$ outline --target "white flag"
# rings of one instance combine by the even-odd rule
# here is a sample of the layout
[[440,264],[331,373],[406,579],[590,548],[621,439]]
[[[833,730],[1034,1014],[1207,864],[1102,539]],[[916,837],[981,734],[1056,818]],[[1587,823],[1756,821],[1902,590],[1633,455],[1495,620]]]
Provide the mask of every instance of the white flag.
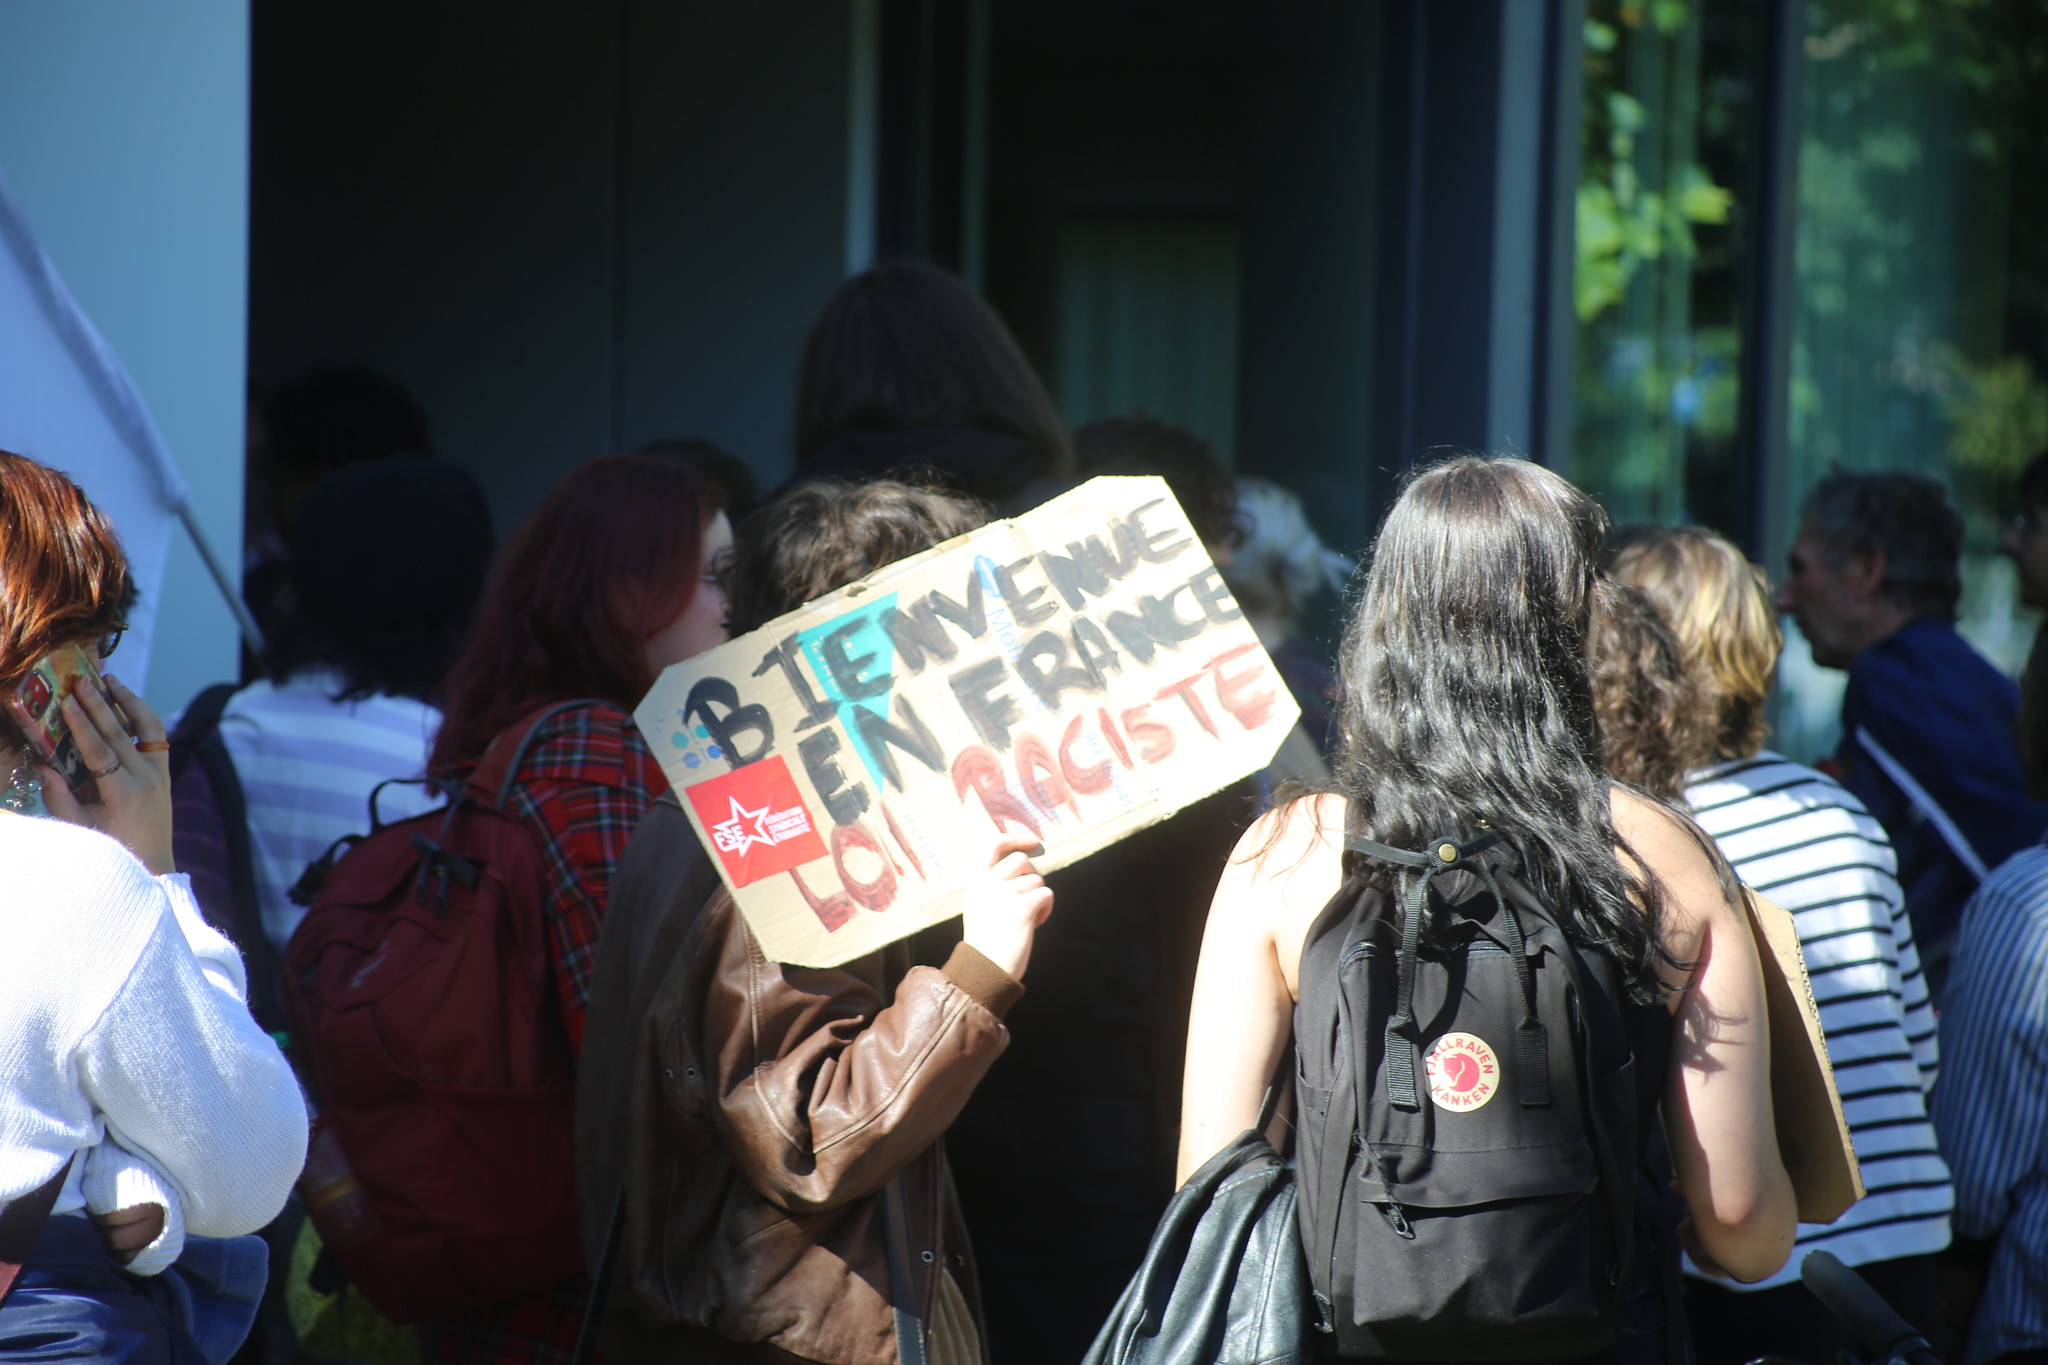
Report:
[[76,303],[34,237],[4,178],[0,178],[0,446],[68,473],[115,523],[139,594],[117,664],[118,673],[138,692],[144,689],[155,615],[174,525],[190,494],[139,394],[118,359]]

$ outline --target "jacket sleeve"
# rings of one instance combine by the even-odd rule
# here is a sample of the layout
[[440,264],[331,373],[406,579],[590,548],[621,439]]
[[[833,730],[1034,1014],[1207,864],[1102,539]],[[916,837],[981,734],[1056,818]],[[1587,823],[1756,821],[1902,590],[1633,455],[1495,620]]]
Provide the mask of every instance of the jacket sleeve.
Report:
[[2048,824],[2048,805],[2030,800],[2013,732],[2018,696],[2013,684],[1978,659],[1969,668],[1939,669],[1948,656],[1876,649],[1853,667],[1844,700],[1845,751],[1851,755],[1849,786],[1889,828],[1910,810],[1929,823],[1931,834],[1977,881],[2018,850],[2038,842]]
[[206,980],[238,1004],[247,1005],[247,978],[245,964],[235,944],[208,923],[197,899],[189,875],[178,873],[157,878],[166,891],[174,918]]
[[110,1136],[86,1152],[82,1189],[88,1214],[109,1214],[140,1205],[155,1203],[165,1211],[162,1231],[124,1267],[126,1273],[137,1276],[156,1275],[176,1261],[184,1248],[185,1234],[182,1205],[174,1187],[147,1157],[130,1152]]
[[78,1044],[72,1058],[83,1091],[106,1120],[109,1137],[149,1158],[181,1200],[187,1235],[234,1236],[259,1230],[279,1212],[304,1162],[307,1132],[304,1102],[283,1056],[209,964],[197,959],[173,913],[166,912],[112,1002]]
[[913,966],[885,1003],[880,954],[834,969],[787,966],[769,961],[722,889],[707,907],[707,949],[717,957],[705,994],[703,1045],[716,1103],[715,1121],[740,1173],[765,1198],[794,1212],[831,1208],[874,1193],[942,1135],[1009,1040],[1001,1017],[1022,993],[1022,985],[969,946],[957,947],[943,969]]

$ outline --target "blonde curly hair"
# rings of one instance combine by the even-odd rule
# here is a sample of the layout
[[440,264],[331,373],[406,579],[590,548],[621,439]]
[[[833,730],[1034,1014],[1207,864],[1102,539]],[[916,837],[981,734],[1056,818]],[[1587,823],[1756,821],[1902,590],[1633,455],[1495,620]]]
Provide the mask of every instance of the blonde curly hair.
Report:
[[1764,709],[1784,641],[1765,573],[1724,537],[1699,526],[1636,528],[1618,535],[1610,574],[1617,580],[1640,588],[1661,610],[1681,649],[1711,723],[1709,760],[1725,761],[1751,757],[1761,749],[1768,730]]

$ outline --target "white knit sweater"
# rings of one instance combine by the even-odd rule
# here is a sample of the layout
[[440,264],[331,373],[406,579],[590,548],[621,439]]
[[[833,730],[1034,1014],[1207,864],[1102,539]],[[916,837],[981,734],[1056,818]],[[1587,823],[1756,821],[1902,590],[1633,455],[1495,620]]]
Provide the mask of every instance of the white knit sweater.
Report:
[[287,1063],[247,1011],[244,969],[235,948],[205,923],[183,875],[154,877],[125,847],[96,831],[0,811],[0,1200],[13,1199],[44,1183],[78,1153],[55,1213],[104,1212],[144,1202],[165,1203],[167,1230],[130,1269],[153,1272],[175,1258],[186,1230],[206,1237],[255,1232],[277,1214],[303,1164],[307,1134],[304,1104]]

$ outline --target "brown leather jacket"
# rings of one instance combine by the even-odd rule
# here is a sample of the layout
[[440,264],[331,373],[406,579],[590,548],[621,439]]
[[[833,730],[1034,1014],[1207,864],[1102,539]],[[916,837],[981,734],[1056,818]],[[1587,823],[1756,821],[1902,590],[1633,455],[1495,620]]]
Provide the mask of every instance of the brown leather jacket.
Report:
[[942,1268],[950,1271],[980,1322],[972,1258],[939,1139],[1009,1039],[1001,1017],[1024,987],[972,949],[959,945],[942,969],[913,965],[906,942],[833,970],[786,967],[765,959],[671,793],[649,810],[620,862],[600,937],[578,1082],[577,1151],[585,1243],[594,1266],[624,1178],[623,1231],[602,1341],[610,1365],[659,1360],[764,1360],[787,1354],[832,1365],[898,1365],[882,1188],[902,1173],[916,1303],[931,1324]]

